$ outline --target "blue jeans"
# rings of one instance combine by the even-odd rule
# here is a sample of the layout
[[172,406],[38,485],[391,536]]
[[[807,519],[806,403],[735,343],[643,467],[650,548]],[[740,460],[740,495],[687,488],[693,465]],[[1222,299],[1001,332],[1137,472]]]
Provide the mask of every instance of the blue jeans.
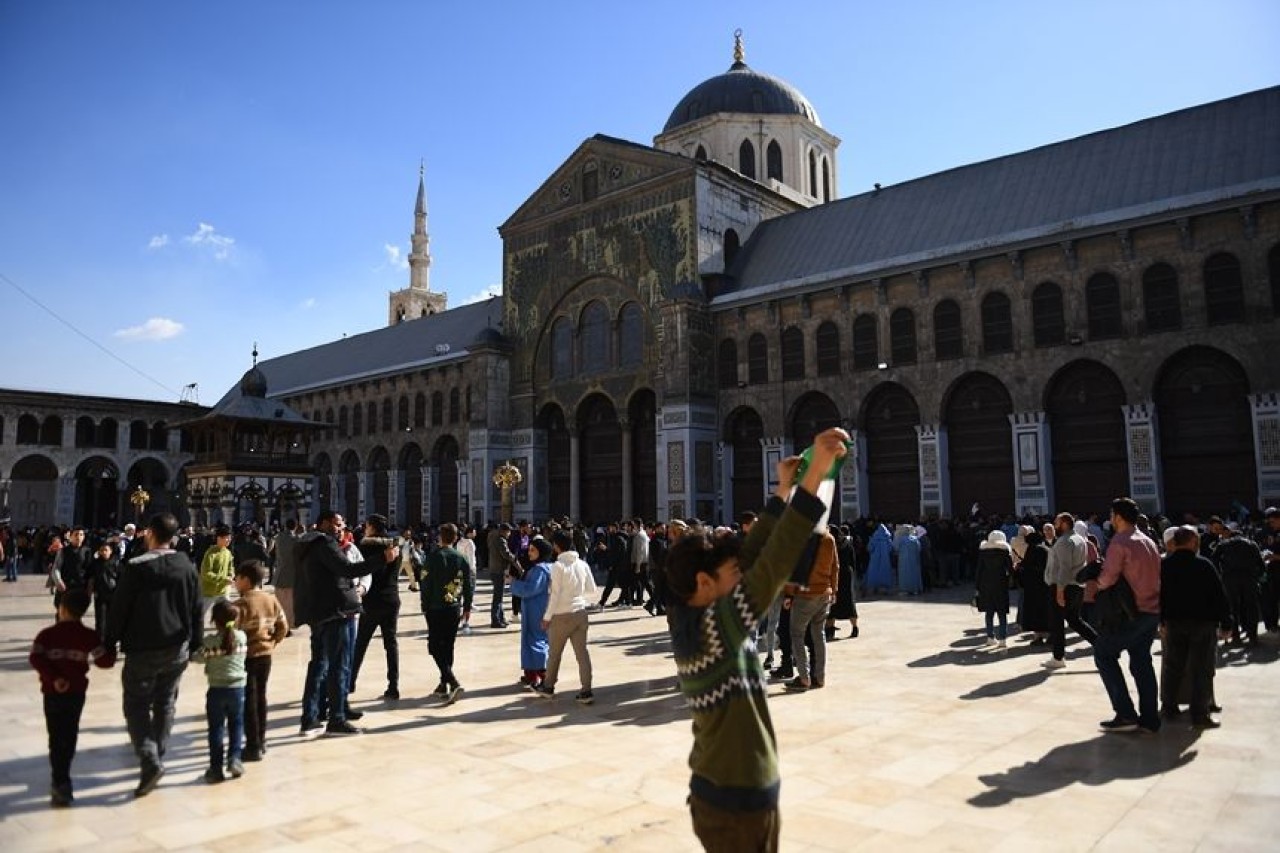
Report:
[[[1159,729],[1157,680],[1151,658],[1151,647],[1159,626],[1159,617],[1155,614],[1141,613],[1138,617],[1116,632],[1098,633],[1094,646],[1094,659],[1115,714],[1120,718],[1138,721],[1143,727],[1153,730]],[[1136,712],[1119,663],[1121,651],[1129,654],[1129,669],[1138,692],[1138,708]]]
[[180,679],[188,664],[188,653],[185,644],[164,649],[127,652],[122,672],[123,710],[130,739],[137,755],[145,767],[158,767],[164,755],[174,720],[174,712]]
[[[1007,615],[1005,612],[985,611],[985,626],[988,639],[994,637],[1000,640],[1005,640],[1007,636]],[[998,617],[998,630],[993,634],[993,620]]]
[[217,769],[224,767],[224,737],[229,729],[229,747],[226,754],[228,762],[240,762],[243,748],[245,687],[219,687],[209,686],[206,697],[206,712],[209,729],[208,740],[211,767]]
[[328,719],[332,722],[345,722],[347,687],[350,675],[349,636],[349,626],[352,620],[344,619],[332,619],[312,626],[311,645],[311,658],[308,666],[303,699],[303,723],[319,720],[322,692],[327,700]]
[[18,564],[16,555],[5,559],[4,563],[5,573],[5,581],[10,582],[16,582],[18,579]]

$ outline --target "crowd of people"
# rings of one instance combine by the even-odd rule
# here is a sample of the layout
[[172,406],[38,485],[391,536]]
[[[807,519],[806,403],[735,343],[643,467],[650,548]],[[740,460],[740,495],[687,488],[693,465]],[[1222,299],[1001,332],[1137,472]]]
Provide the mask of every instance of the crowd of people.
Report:
[[[1193,726],[1217,727],[1213,675],[1217,642],[1257,644],[1261,628],[1280,633],[1280,511],[1268,508],[1254,527],[1246,520],[1147,519],[1127,497],[1112,502],[1108,516],[986,517],[976,505],[968,518],[895,524],[871,518],[827,526],[814,483],[794,483],[795,459],[779,465],[779,491],[764,509],[717,528],[695,519],[629,520],[592,527],[566,520],[397,530],[376,513],[352,531],[338,512],[323,510],[310,530],[292,520],[265,534],[255,525],[182,530],[168,513],[118,531],[0,529],[0,558],[9,581],[24,567],[46,576],[57,621],[37,636],[29,659],[40,676],[49,736],[53,805],[72,803],[71,767],[90,665],[110,666],[123,655],[124,720],[141,768],[136,796],[152,791],[161,779],[179,681],[192,661],[206,670],[210,784],[238,777],[268,753],[267,693],[272,651],[298,626],[309,626],[310,658],[302,690],[300,734],[357,735],[362,712],[350,704],[372,638],[380,634],[386,661],[385,702],[400,700],[398,625],[402,583],[419,595],[442,706],[456,703],[464,691],[453,662],[457,637],[471,633],[478,577],[491,582],[488,628],[500,631],[519,621],[518,684],[539,699],[554,699],[566,645],[578,661],[578,704],[594,702],[588,613],[607,608],[639,607],[668,623],[680,687],[696,720],[690,803],[697,835],[710,850],[724,838],[777,838],[777,760],[763,695],[770,678],[792,693],[826,686],[828,644],[847,620],[850,638],[859,636],[857,593],[916,595],[932,589],[971,588],[991,653],[1008,649],[1012,625],[1048,652],[1044,668],[1064,668],[1067,627],[1089,644],[1113,712],[1103,731],[1156,731],[1188,705]],[[1150,651],[1157,634],[1164,646],[1162,679],[1156,679]],[[1135,704],[1119,665],[1126,654],[1138,694]],[[740,737],[760,742],[746,767]],[[839,429],[824,452],[839,455]],[[93,609],[93,630],[82,620]]]

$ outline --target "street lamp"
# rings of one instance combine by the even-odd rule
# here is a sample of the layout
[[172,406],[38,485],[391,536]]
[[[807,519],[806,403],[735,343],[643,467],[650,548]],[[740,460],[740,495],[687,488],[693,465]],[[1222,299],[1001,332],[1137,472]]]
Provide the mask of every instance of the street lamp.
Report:
[[139,484],[130,495],[129,501],[135,506],[135,518],[139,523],[142,519],[142,515],[145,511],[146,506],[151,500],[151,495]]
[[521,482],[523,478],[519,469],[508,461],[495,469],[492,480],[494,484],[500,488],[501,494],[501,508],[500,512],[501,520],[508,523],[512,523],[513,511],[513,488]]

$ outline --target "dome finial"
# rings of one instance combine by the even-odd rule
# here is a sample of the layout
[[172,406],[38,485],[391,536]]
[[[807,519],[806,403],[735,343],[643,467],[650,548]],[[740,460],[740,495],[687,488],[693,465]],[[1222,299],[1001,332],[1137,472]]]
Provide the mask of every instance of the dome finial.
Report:
[[734,49],[733,56],[735,64],[744,64],[745,54],[742,36],[743,32],[741,28],[734,30]]
[[253,362],[253,366],[256,367],[259,354],[256,341],[255,341],[253,345],[252,356]]

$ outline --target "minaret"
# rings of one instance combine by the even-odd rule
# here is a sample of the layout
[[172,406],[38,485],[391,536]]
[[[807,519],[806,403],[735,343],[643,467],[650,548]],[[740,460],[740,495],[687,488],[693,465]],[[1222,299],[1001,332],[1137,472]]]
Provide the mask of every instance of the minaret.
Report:
[[408,259],[410,270],[410,287],[390,293],[389,325],[395,325],[401,322],[444,311],[447,303],[446,294],[430,292],[429,271],[431,260],[429,249],[430,238],[427,229],[427,214],[424,165],[420,163],[419,180],[414,216],[415,220],[414,230],[411,236],[411,249]]

